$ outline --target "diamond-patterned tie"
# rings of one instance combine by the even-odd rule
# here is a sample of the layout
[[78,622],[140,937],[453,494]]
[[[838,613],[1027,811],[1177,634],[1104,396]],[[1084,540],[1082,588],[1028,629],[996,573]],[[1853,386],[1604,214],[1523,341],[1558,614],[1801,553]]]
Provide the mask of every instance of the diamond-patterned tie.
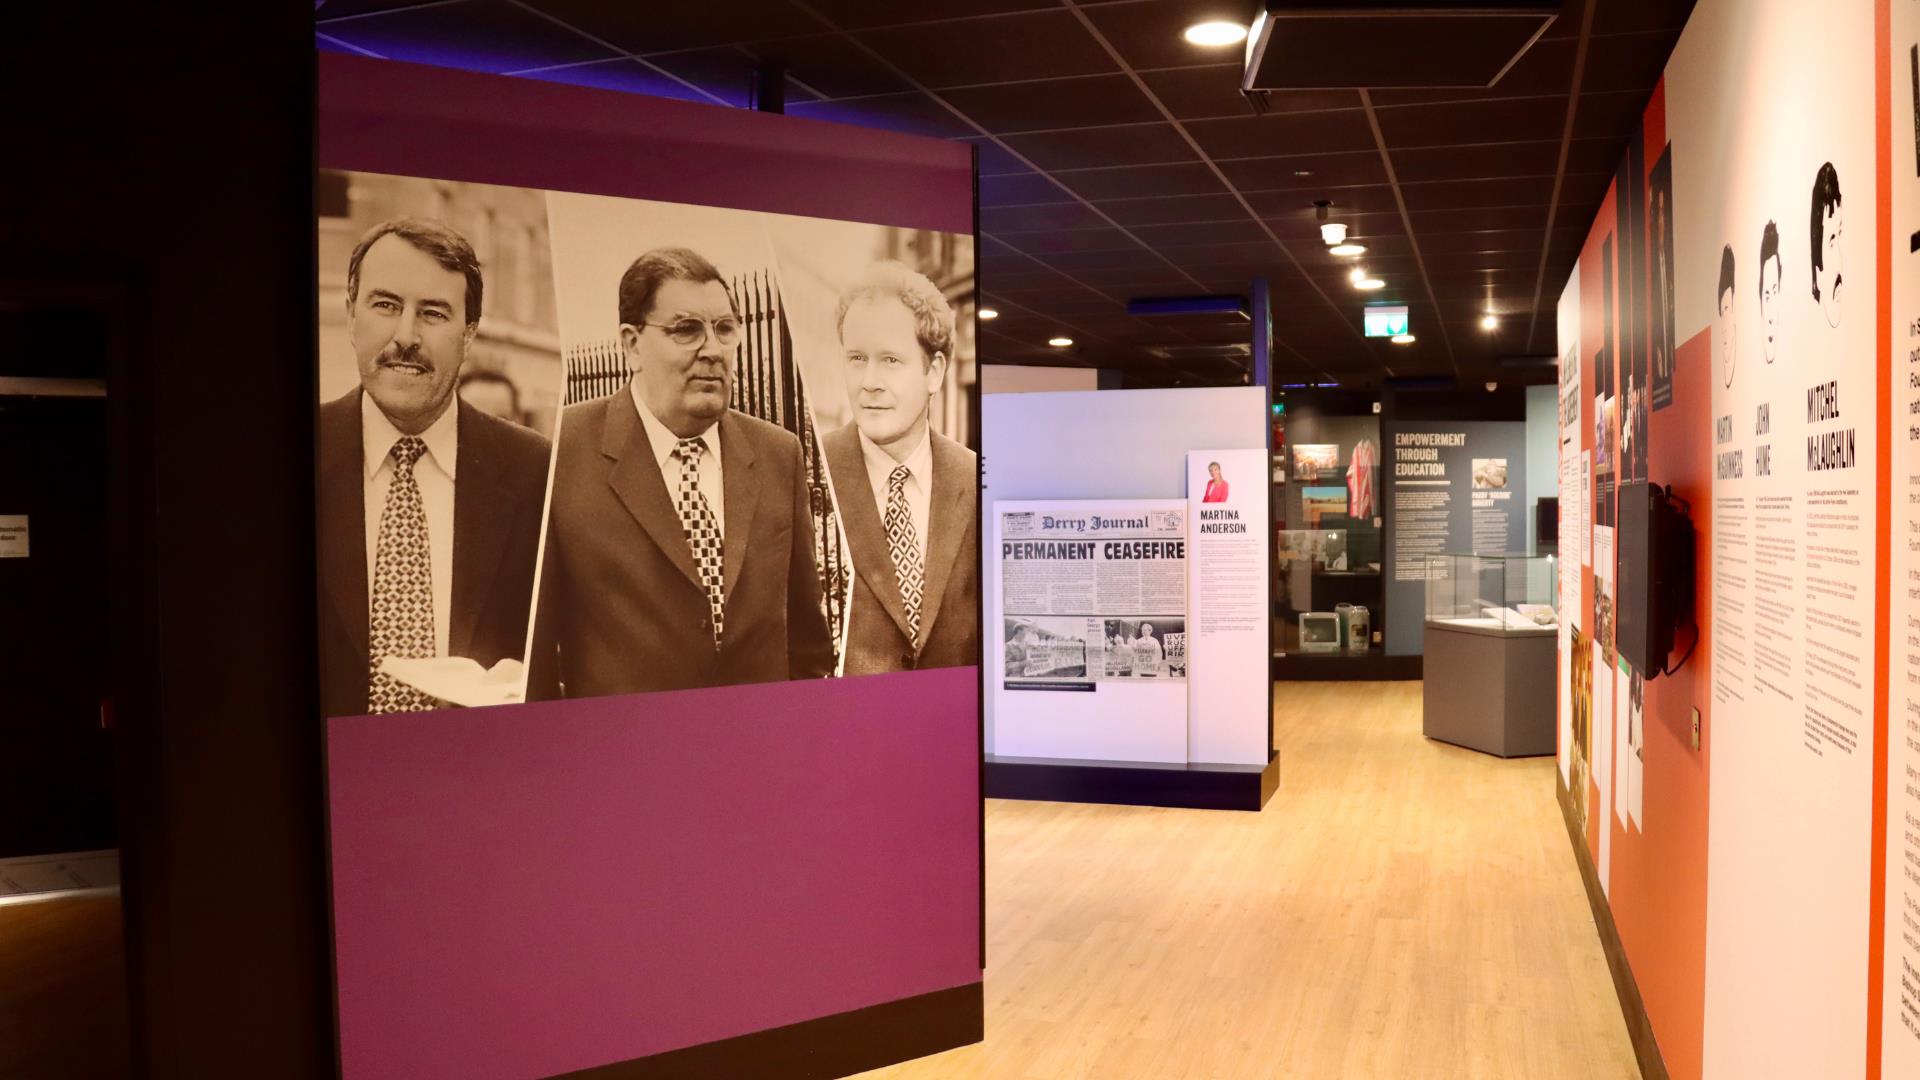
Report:
[[715,650],[720,648],[723,631],[724,594],[723,545],[719,524],[699,486],[698,464],[706,444],[698,438],[683,438],[678,441],[671,455],[682,463],[676,495],[676,508],[691,549],[696,569],[707,592],[712,616]]
[[403,436],[390,450],[394,470],[378,530],[371,596],[369,635],[369,713],[380,714],[434,709],[435,699],[377,670],[383,657],[426,658],[436,655],[435,629],[428,524],[413,467],[428,448],[418,436]]
[[905,485],[912,475],[907,465],[897,465],[889,475],[887,504],[884,515],[884,524],[912,640],[916,647],[920,644],[920,617],[924,585],[924,567],[913,519],[905,495]]

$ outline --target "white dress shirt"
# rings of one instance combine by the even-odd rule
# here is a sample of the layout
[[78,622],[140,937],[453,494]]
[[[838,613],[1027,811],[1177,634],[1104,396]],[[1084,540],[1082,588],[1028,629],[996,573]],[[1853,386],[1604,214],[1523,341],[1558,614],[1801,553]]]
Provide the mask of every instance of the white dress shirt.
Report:
[[[670,498],[677,496],[682,464],[672,455],[680,437],[672,433],[653,413],[641,397],[637,382],[630,383],[630,392]],[[725,528],[723,469],[718,420],[697,437],[707,446],[698,463],[698,486],[713,515],[720,534],[724,538]]]
[[903,488],[914,530],[922,566],[925,567],[931,504],[932,478],[931,431],[924,432],[920,443],[904,462],[898,462],[884,449],[872,441],[861,431],[858,435],[874,499],[884,525],[889,496],[889,480],[894,469],[900,465],[906,465],[910,475]]
[[[427,520],[436,656],[448,656],[454,539],[455,474],[457,467],[457,402],[450,402],[440,417],[420,436],[428,448],[412,468]],[[361,393],[362,416],[365,540],[369,609],[371,613],[379,530],[394,472],[391,448],[403,437],[368,394]]]

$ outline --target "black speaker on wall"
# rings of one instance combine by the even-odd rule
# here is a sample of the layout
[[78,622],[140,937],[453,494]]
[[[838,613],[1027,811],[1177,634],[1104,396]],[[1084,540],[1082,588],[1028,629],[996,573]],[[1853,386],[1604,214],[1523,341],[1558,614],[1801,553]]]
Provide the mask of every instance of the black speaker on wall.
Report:
[[[1649,680],[1677,671],[1691,654],[1693,645],[1670,670],[1667,665],[1682,626],[1694,627],[1695,566],[1695,531],[1690,519],[1690,507],[1667,486],[1634,483],[1621,487],[1619,518],[1619,595],[1616,603],[1618,646],[1631,665]],[[1692,643],[1698,644],[1697,626]]]

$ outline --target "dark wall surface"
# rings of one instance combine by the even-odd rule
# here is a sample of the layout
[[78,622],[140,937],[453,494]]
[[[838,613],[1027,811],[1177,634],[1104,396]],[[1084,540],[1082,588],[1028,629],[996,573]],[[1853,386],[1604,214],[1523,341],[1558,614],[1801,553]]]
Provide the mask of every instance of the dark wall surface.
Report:
[[0,99],[14,156],[0,176],[0,278],[71,281],[113,313],[107,434],[115,473],[108,494],[111,657],[136,1072],[159,1077],[320,1076],[333,1074],[323,883],[319,728],[314,714],[311,480],[313,73],[311,10],[298,3],[241,5],[200,13],[112,2],[102,5],[34,5],[17,11],[0,46]]

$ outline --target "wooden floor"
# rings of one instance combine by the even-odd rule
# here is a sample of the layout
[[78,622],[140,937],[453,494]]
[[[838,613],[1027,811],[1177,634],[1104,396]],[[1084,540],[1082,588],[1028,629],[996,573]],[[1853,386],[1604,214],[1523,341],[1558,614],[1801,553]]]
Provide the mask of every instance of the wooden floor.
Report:
[[986,1042],[867,1075],[876,1078],[1314,1078],[1616,1080],[1639,1075],[1554,795],[1553,758],[1505,761],[1421,738],[1421,683],[1280,683],[1276,688],[1276,743],[1281,755],[1281,789],[1261,814],[991,801],[987,810]]

